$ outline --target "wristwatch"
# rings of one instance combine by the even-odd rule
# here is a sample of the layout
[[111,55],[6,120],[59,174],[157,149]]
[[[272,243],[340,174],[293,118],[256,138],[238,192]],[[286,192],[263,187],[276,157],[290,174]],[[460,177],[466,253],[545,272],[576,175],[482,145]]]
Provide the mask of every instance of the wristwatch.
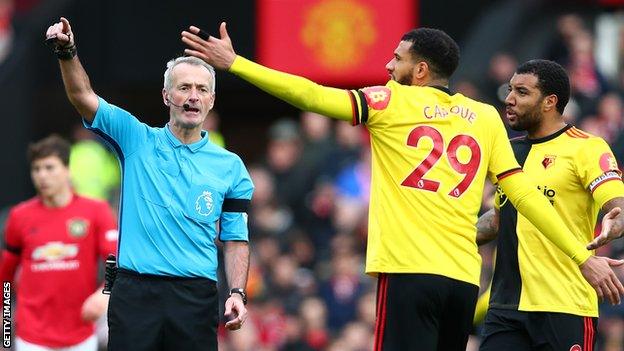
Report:
[[232,288],[229,293],[229,297],[230,297],[234,294],[239,294],[242,298],[242,300],[245,306],[247,303],[247,295],[244,289],[240,288]]

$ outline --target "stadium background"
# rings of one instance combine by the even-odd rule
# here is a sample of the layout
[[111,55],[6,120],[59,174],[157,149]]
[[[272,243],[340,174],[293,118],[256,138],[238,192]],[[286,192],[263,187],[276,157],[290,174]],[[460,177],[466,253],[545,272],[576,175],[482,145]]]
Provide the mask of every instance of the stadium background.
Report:
[[[5,213],[8,207],[34,194],[24,153],[29,142],[56,132],[79,143],[90,137],[75,132],[78,116],[65,97],[56,60],[42,42],[46,27],[63,15],[70,19],[76,35],[79,55],[98,94],[134,113],[150,125],[162,126],[168,118],[160,97],[165,62],[183,52],[178,33],[192,23],[216,35],[219,22],[225,19],[237,53],[327,84],[348,87],[383,84],[387,78],[384,66],[402,33],[414,25],[442,28],[459,42],[463,58],[450,88],[502,108],[499,96],[506,91],[506,84],[518,62],[537,57],[555,59],[567,67],[571,75],[574,96],[565,113],[571,122],[591,133],[601,135],[611,144],[621,166],[624,161],[624,0],[551,1],[493,0],[408,1],[404,0],[240,0],[221,2],[198,1],[94,0],[0,0],[0,92],[3,132],[0,142],[3,170],[0,174],[0,209]],[[250,280],[250,323],[236,333],[220,333],[222,350],[329,350],[362,351],[371,349],[374,314],[374,280],[363,275],[368,175],[367,136],[358,128],[300,112],[227,73],[218,73],[216,109],[219,115],[209,127],[222,136],[227,148],[241,155],[249,167],[257,187],[250,218],[253,253]],[[598,350],[624,350],[624,308],[602,306]],[[482,248],[484,260],[483,288],[491,273],[493,244]],[[616,258],[624,254],[624,241],[619,241],[600,252]],[[102,193],[115,205],[115,182],[101,181]],[[77,176],[89,177],[89,164],[77,169]],[[478,345],[478,338],[472,339],[469,349]],[[487,194],[484,209],[492,202]]]

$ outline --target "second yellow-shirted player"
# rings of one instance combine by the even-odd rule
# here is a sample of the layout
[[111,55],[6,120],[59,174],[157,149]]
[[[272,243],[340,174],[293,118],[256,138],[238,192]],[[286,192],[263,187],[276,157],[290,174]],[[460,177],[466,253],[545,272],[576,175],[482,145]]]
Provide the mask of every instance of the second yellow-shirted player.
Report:
[[[480,218],[478,241],[483,242],[494,229],[498,229],[497,259],[491,289],[489,308],[485,323],[482,350],[498,350],[502,348],[514,351],[545,350],[591,350],[595,342],[595,331],[598,304],[596,292],[585,280],[573,262],[548,240],[523,216],[516,211],[503,192],[499,189],[495,208]],[[603,139],[588,134],[564,122],[561,114],[569,96],[569,82],[564,69],[554,62],[543,60],[532,60],[520,66],[510,83],[510,92],[507,98],[507,116],[513,129],[528,131],[528,136],[511,140],[515,157],[543,195],[552,205],[571,231],[572,238],[581,244],[593,241],[593,234],[599,210],[603,209],[608,212],[624,204],[624,185],[614,157],[608,145]],[[607,215],[606,236],[620,236],[624,227],[624,216],[618,216],[621,210],[617,209]]]
[[515,160],[502,123],[494,108],[451,92],[447,88],[449,78],[458,64],[458,45],[442,31],[424,28],[413,30],[404,35],[387,67],[392,79],[386,86],[347,91],[318,85],[304,78],[269,69],[236,55],[223,23],[220,28],[221,38],[209,37],[206,41],[197,36],[198,27],[182,33],[183,41],[190,47],[184,52],[202,59],[219,69],[228,70],[264,90],[300,108],[336,118],[365,124],[371,133],[372,173],[366,272],[379,275],[375,350],[465,350],[477,293],[480,261],[476,246],[476,222],[486,176],[499,183],[515,206],[569,257],[573,259],[597,288],[606,290],[615,302],[624,289],[620,283],[610,287],[615,276],[604,259],[594,257],[578,242],[574,240],[546,199],[529,184]]

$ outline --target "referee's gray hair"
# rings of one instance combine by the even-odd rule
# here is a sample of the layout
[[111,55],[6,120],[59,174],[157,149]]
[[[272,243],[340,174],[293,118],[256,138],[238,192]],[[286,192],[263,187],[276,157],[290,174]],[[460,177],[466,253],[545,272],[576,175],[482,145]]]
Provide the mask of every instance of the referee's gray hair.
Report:
[[190,56],[181,56],[167,62],[167,68],[164,74],[164,89],[168,91],[172,88],[171,76],[173,68],[179,64],[184,63],[190,64],[192,65],[205,67],[209,72],[212,78],[212,82],[210,87],[210,91],[214,93],[216,84],[216,76],[215,71],[213,67],[202,60],[196,57]]

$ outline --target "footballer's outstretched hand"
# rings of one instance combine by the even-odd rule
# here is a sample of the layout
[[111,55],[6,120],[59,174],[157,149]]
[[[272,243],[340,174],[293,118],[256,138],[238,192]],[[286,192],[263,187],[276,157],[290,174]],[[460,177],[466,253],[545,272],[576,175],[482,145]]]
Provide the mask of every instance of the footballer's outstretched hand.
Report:
[[222,22],[219,29],[220,33],[220,38],[208,35],[196,26],[190,26],[188,31],[181,32],[182,40],[188,47],[185,51],[185,54],[199,58],[214,67],[221,70],[228,70],[236,58],[236,54],[233,48],[231,40],[227,32],[226,23]]
[[612,305],[619,304],[621,295],[624,295],[624,287],[615,274],[611,267],[624,265],[624,260],[615,260],[607,257],[591,256],[579,267],[583,276],[591,286],[595,289],[600,300],[604,300],[607,299]]

